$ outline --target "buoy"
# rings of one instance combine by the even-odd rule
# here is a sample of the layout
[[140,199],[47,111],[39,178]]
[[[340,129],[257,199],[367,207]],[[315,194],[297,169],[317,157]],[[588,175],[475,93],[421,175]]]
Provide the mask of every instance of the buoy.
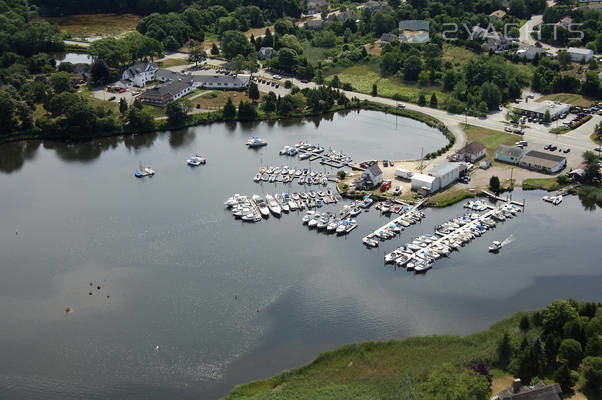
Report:
[[65,310],[65,314],[69,314],[73,312],[73,309],[71,307],[67,307]]
[[237,295],[235,295],[235,300],[237,300]]
[[91,281],[89,285],[92,286],[93,286],[93,283]]
[[109,295],[105,296],[107,297],[107,299],[111,297]]
[[101,288],[100,284],[99,286],[98,284],[97,289],[100,290]]
[[91,292],[89,292],[90,297],[92,295],[94,294]]

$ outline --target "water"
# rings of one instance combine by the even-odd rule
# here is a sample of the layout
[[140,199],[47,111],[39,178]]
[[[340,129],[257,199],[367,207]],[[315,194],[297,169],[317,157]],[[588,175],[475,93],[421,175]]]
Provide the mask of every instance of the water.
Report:
[[84,64],[92,64],[94,58],[88,54],[82,53],[76,53],[68,52],[66,53],[59,53],[56,55],[57,65],[63,62],[69,62],[73,64],[83,63]]
[[[24,142],[0,146],[0,319],[0,399],[119,399],[209,399],[221,397],[236,384],[265,377],[310,361],[320,352],[350,342],[437,333],[464,334],[479,330],[518,310],[541,307],[557,298],[570,297],[601,301],[602,275],[596,259],[602,230],[600,210],[584,210],[577,198],[568,196],[557,208],[540,200],[541,192],[515,192],[515,198],[526,198],[526,212],[435,264],[433,269],[421,277],[383,265],[383,255],[421,233],[432,232],[433,226],[463,212],[461,205],[426,212],[426,219],[375,250],[364,249],[360,238],[387,220],[374,210],[356,217],[360,226],[344,239],[311,231],[301,225],[301,216],[289,215],[256,224],[242,224],[223,208],[223,201],[233,193],[275,193],[276,184],[256,184],[251,181],[260,163],[299,166],[310,164],[278,156],[279,148],[302,139],[345,152],[358,160],[416,158],[447,143],[440,133],[416,122],[374,112],[351,113],[320,120],[198,127],[177,132],[95,140],[82,144]],[[158,174],[150,179],[134,179],[133,172],[141,162],[152,166]],[[246,149],[244,143],[252,134],[265,138],[270,144],[258,150]],[[486,250],[491,240],[517,239],[494,256]],[[185,160],[195,152],[208,157],[206,166],[188,168]],[[294,182],[290,192],[302,188]],[[312,168],[325,168],[314,162]]]

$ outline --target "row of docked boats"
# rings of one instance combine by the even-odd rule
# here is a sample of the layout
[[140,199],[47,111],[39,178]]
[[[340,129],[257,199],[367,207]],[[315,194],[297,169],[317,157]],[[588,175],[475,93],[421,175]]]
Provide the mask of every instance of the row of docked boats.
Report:
[[464,204],[464,208],[468,208],[470,210],[478,212],[484,211],[490,208],[489,204],[485,202],[480,200],[475,200],[477,201],[468,201],[468,202]]
[[346,218],[340,218],[334,213],[329,212],[321,213],[311,210],[302,217],[302,223],[310,229],[322,230],[339,235],[343,235],[349,233],[358,226],[357,221],[349,216]]
[[278,167],[267,166],[267,167],[262,166],[254,177],[254,182],[276,182],[289,183],[296,179],[299,184],[313,185],[311,184],[327,186],[328,182],[328,177],[326,172],[320,172],[312,171],[308,168],[301,168],[297,169],[286,166]]
[[341,152],[330,149],[326,151],[324,148],[318,145],[313,145],[304,141],[300,141],[296,144],[284,146],[278,154],[288,156],[297,156],[300,160],[309,159],[314,160],[320,158],[320,162],[323,164],[349,164],[353,161],[351,157]]
[[558,205],[563,201],[563,197],[560,193],[559,195],[551,196],[543,196],[542,200],[553,204],[554,205]]
[[[425,234],[385,255],[384,259],[385,263],[393,263],[399,267],[403,267],[410,271],[424,272],[432,268],[432,264],[439,258],[448,256],[453,251],[458,249],[474,239],[483,235],[489,230],[496,226],[497,221],[503,221],[514,216],[521,211],[520,207],[507,203],[493,209],[482,215],[475,213],[470,213],[450,220],[436,227],[434,234]],[[501,242],[495,241],[489,246],[488,251],[497,252],[502,246]]]
[[372,233],[366,236],[362,240],[363,244],[369,247],[378,247],[380,241],[390,240],[403,231],[405,227],[407,227],[420,221],[426,216],[416,208],[406,210],[403,214],[402,214],[381,227]]

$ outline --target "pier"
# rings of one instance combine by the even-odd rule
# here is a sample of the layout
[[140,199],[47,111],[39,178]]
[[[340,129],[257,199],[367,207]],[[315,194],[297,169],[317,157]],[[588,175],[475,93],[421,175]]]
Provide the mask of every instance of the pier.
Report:
[[[421,206],[425,203],[427,199],[423,199],[410,207],[408,204],[398,201],[398,203],[410,208],[399,215],[399,216],[388,222],[370,234],[363,238],[363,243],[372,243],[372,247],[376,247],[374,244],[379,242],[373,242],[374,238],[377,238],[381,240],[391,239],[405,227],[422,219],[424,214],[417,214],[417,212]],[[391,226],[398,227],[399,232],[396,232],[395,229],[391,229]],[[403,225],[404,221],[408,225]]]
[[524,207],[524,203],[519,202],[514,200],[510,200],[494,194],[491,192],[487,190],[481,190],[481,193],[485,194],[491,198],[499,201],[508,202],[512,204],[514,204],[521,207]]

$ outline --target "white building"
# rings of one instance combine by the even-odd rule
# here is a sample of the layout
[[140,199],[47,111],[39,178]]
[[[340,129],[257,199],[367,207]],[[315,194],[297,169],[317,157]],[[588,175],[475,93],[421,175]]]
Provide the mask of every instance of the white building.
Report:
[[438,189],[443,188],[451,184],[459,179],[461,169],[461,165],[458,163],[454,163],[446,162],[437,166],[430,170],[429,175],[436,178],[438,181]]
[[141,62],[137,62],[124,71],[122,75],[122,81],[127,81],[131,82],[133,86],[144,87],[146,83],[155,80],[155,75],[158,69],[157,63]]
[[592,58],[594,53],[593,50],[589,49],[570,47],[569,47],[567,51],[571,56],[572,61],[577,62],[587,62]]
[[552,119],[569,112],[571,106],[568,104],[546,100],[548,101],[538,102],[533,101],[531,102],[523,102],[513,107],[515,110],[520,110],[521,114],[526,116],[540,118],[544,118],[546,110],[549,110]]
[[423,189],[428,193],[436,192],[439,188],[439,182],[436,177],[419,173],[414,173],[411,178],[411,189],[417,191]]
[[169,102],[174,101],[194,91],[195,87],[192,81],[177,80],[175,81],[170,81],[164,84],[158,84],[151,88],[144,91],[140,96],[140,100],[146,103],[159,106],[166,106]]
[[382,171],[378,166],[377,164],[373,164],[364,171],[362,173],[362,179],[366,181],[370,181],[372,182],[372,186],[375,187],[381,185],[383,181]]
[[192,77],[196,86],[197,87],[219,89],[240,89],[248,86],[250,79],[250,75],[240,74],[236,75],[195,75]]

